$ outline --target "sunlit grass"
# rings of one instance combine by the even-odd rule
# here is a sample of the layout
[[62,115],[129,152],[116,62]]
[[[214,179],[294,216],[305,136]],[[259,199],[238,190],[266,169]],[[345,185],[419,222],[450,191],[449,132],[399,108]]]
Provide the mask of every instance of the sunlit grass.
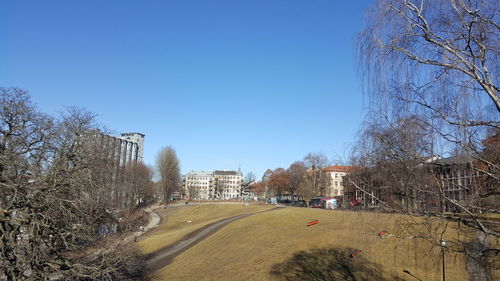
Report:
[[[175,258],[172,263],[154,274],[154,280],[274,280],[270,273],[273,265],[284,262],[299,251],[323,248],[351,248],[363,250],[359,256],[379,266],[379,273],[391,280],[391,276],[398,276],[404,280],[416,280],[402,272],[406,269],[421,280],[440,280],[441,269],[440,248],[429,243],[413,230],[427,228],[422,219],[393,214],[383,214],[341,211],[331,211],[301,208],[288,208],[254,215],[231,223],[219,231]],[[446,252],[446,270],[447,280],[468,280],[464,258],[459,254]],[[448,239],[456,238],[457,234],[454,227],[449,226],[442,237]],[[314,226],[306,227],[308,222],[316,219],[320,222]],[[382,230],[388,231],[385,239],[377,235]],[[178,218],[184,222],[188,217]],[[216,212],[217,206],[211,211]]]
[[204,226],[219,220],[237,215],[262,211],[275,207],[270,205],[250,205],[246,206],[237,204],[215,204],[213,205],[197,205],[164,209],[159,209],[157,212],[163,217],[167,216],[168,218],[149,234],[139,241],[139,245],[143,253],[147,254],[153,252],[171,244],[186,235]]

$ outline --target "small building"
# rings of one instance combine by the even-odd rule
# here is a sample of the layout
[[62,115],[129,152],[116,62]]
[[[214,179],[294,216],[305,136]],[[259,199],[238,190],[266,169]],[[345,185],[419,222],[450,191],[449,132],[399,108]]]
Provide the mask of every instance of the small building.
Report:
[[326,189],[326,196],[343,196],[344,194],[343,177],[353,172],[357,171],[361,169],[360,167],[352,166],[329,166],[322,169],[328,176],[329,174],[330,181],[330,185]]

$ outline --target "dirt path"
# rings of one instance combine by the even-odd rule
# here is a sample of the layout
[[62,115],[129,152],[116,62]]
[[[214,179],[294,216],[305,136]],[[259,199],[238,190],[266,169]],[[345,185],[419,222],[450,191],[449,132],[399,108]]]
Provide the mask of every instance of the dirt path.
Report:
[[170,264],[175,257],[205,239],[233,221],[249,216],[260,213],[275,210],[278,208],[269,210],[235,216],[229,218],[223,219],[205,226],[189,234],[172,244],[146,256],[146,273],[152,273],[169,264]]

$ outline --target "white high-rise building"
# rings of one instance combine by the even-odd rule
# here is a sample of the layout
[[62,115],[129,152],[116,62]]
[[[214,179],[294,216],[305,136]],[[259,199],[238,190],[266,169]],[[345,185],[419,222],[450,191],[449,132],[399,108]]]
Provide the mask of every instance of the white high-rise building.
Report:
[[101,156],[103,161],[108,162],[112,167],[114,171],[113,174],[113,180],[118,180],[122,171],[122,167],[128,163],[139,162],[143,162],[144,146],[144,134],[136,133],[124,133],[118,137],[105,134],[98,130],[92,130],[84,134],[76,141],[86,143],[89,149],[94,149],[102,152]]
[[140,133],[122,133],[118,138],[124,141],[121,144],[123,157],[120,157],[120,164],[122,165],[128,163],[132,161],[143,162],[144,152],[144,139],[145,135]]

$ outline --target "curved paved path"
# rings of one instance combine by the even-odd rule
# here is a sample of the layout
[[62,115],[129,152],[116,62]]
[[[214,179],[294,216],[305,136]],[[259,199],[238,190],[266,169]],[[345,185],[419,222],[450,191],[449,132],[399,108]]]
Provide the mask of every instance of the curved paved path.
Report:
[[149,230],[154,228],[157,227],[160,222],[160,218],[158,214],[157,214],[149,208],[148,208],[144,211],[149,214],[150,218],[148,224],[142,227],[142,230],[136,231],[121,241],[120,242],[119,244],[126,244],[137,240],[137,238],[145,233]]
[[146,208],[146,212],[150,215],[151,219],[149,223],[145,226],[143,232],[146,232],[151,229],[156,227],[160,222],[160,218],[158,214],[155,213],[155,212],[148,208],[147,210]]
[[269,211],[276,210],[277,208],[269,210],[247,214],[240,215],[220,220],[205,226],[189,234],[172,244],[146,256],[146,272],[151,273],[171,263],[175,257],[213,234],[232,221],[256,214]]

